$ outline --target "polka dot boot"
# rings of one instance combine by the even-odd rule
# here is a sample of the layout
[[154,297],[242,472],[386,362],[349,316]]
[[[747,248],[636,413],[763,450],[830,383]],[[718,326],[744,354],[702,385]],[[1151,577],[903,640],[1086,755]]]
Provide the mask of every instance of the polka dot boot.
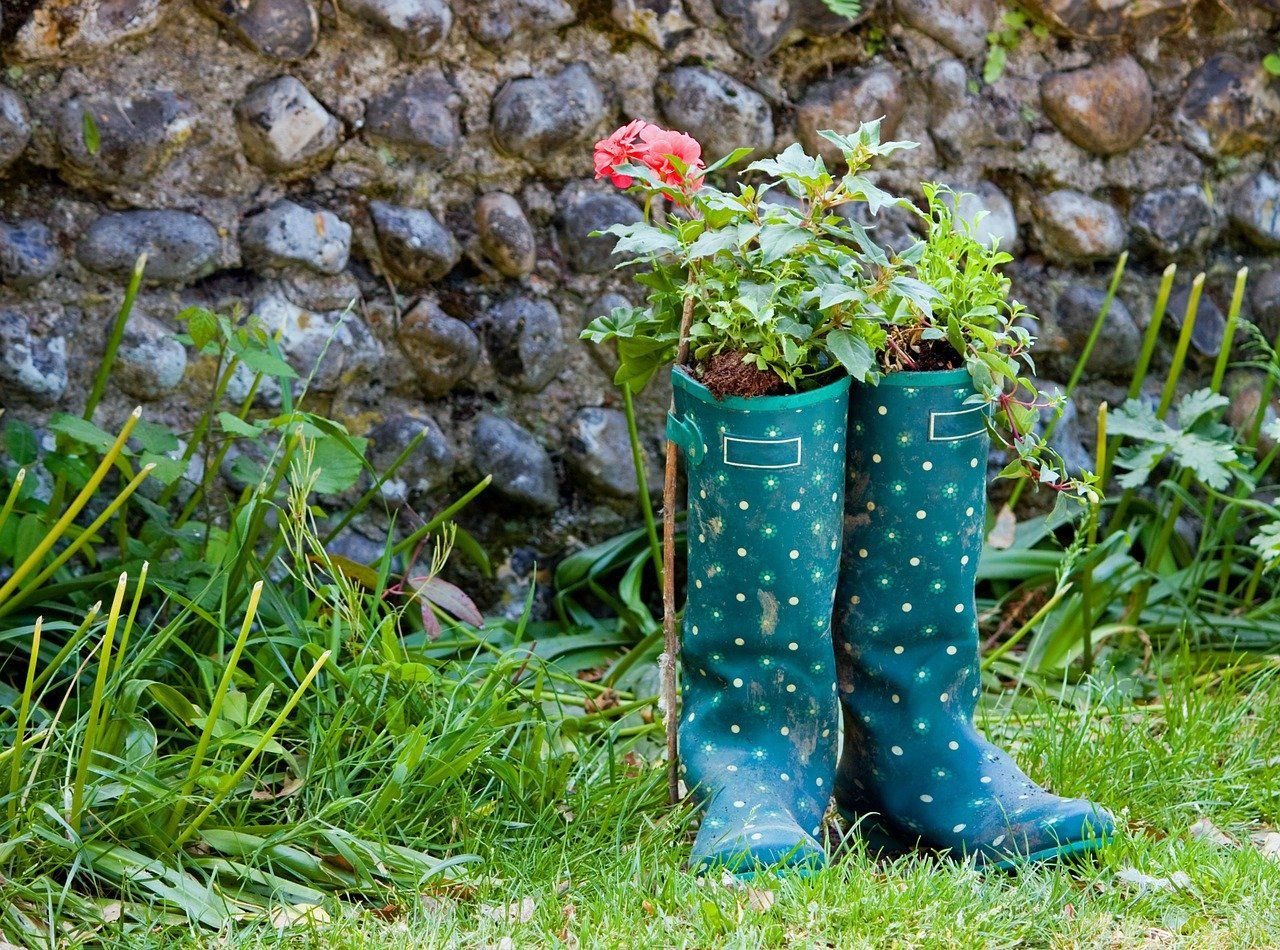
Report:
[[684,781],[703,810],[691,862],[699,869],[724,868],[739,874],[821,866],[827,859],[818,838],[833,783],[838,737],[831,617],[839,557],[848,380],[791,396],[718,399],[679,370],[673,375],[676,409],[668,421],[668,436],[682,448],[688,475],[688,592],[682,624],[682,705],[678,734]]
[[845,737],[834,793],[840,810],[876,847],[924,848],[1003,867],[1097,849],[1114,833],[1113,817],[1090,801],[1058,797],[1030,781],[1006,753],[987,742],[971,721],[980,692],[974,586],[985,518],[985,475],[989,442],[981,405],[968,401],[975,393],[966,370],[892,374],[875,387],[857,387],[851,398],[844,544],[835,618],[835,648]]

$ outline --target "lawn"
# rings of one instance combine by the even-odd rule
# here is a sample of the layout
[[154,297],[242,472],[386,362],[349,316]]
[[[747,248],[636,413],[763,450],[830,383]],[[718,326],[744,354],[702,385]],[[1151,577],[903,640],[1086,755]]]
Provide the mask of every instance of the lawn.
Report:
[[[1204,682],[1182,677],[1159,699],[1143,706],[1099,700],[1079,709],[1045,700],[988,715],[985,726],[1011,743],[1033,776],[1061,793],[1092,795],[1117,812],[1128,827],[1105,855],[1068,866],[1040,866],[1013,873],[982,873],[948,861],[924,858],[879,862],[850,840],[835,865],[812,877],[738,885],[697,877],[684,870],[689,812],[666,810],[660,774],[646,773],[612,788],[578,788],[570,801],[548,808],[533,822],[505,822],[497,811],[469,843],[482,858],[472,886],[428,894],[382,911],[350,910],[324,923],[302,920],[276,933],[257,924],[236,935],[235,944],[247,947],[599,946],[603,947],[918,946],[1152,946],[1239,947],[1280,945],[1280,838],[1266,838],[1280,815],[1277,785],[1280,774],[1280,679],[1271,668]],[[174,939],[171,931],[162,939],[110,939],[116,946],[160,945]],[[191,937],[191,947],[212,944],[205,935]]]

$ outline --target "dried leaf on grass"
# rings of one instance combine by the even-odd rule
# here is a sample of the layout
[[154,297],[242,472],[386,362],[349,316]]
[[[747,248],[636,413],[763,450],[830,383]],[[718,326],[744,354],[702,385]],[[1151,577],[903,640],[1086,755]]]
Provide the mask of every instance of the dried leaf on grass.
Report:
[[1006,503],[999,511],[987,539],[988,545],[996,550],[1004,550],[1011,547],[1015,539],[1017,522],[1014,513]]
[[1185,872],[1179,871],[1165,877],[1154,876],[1141,872],[1134,868],[1128,867],[1117,872],[1116,881],[1135,887],[1140,895],[1153,891],[1163,891],[1179,889],[1191,889],[1191,879]]
[[479,905],[478,910],[480,915],[498,923],[517,924],[523,924],[530,921],[537,909],[537,905],[533,898],[527,897],[519,901],[504,905]]
[[1208,818],[1201,818],[1191,825],[1188,831],[1189,836],[1196,840],[1204,841],[1217,846],[1226,847],[1236,847],[1236,841],[1223,832]]
[[304,786],[304,779],[295,777],[287,780],[277,788],[269,787],[253,790],[250,794],[251,799],[257,801],[269,801],[288,797],[297,793]]
[[1253,843],[1263,855],[1272,859],[1280,860],[1280,833],[1274,831],[1258,832],[1252,836]]
[[300,925],[311,925],[324,924],[330,922],[330,915],[322,906],[314,904],[299,904],[295,905],[277,905],[271,908],[269,915],[270,924],[275,928],[280,929]]

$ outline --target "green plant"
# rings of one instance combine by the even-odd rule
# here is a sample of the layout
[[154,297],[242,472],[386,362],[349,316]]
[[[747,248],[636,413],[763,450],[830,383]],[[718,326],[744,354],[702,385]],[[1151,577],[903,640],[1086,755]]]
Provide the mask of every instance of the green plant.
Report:
[[983,68],[983,82],[988,85],[995,84],[1003,74],[1009,54],[1021,43],[1028,29],[1038,40],[1048,39],[1049,31],[1045,25],[1036,21],[1026,11],[1016,6],[1001,13],[1001,28],[987,33],[988,49]]

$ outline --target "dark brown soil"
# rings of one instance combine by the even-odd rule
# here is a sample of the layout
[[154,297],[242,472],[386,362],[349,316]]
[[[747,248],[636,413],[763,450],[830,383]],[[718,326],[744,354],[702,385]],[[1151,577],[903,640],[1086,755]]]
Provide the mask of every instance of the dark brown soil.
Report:
[[917,371],[938,371],[958,368],[964,364],[963,360],[947,340],[920,340],[918,328],[900,330],[890,329],[889,344],[882,357],[885,369],[890,372],[902,370]]
[[785,391],[785,386],[776,374],[758,369],[753,365],[744,363],[741,351],[729,351],[714,355],[696,365],[694,372],[699,381],[708,388],[718,400],[728,396],[751,397],[780,394]]

